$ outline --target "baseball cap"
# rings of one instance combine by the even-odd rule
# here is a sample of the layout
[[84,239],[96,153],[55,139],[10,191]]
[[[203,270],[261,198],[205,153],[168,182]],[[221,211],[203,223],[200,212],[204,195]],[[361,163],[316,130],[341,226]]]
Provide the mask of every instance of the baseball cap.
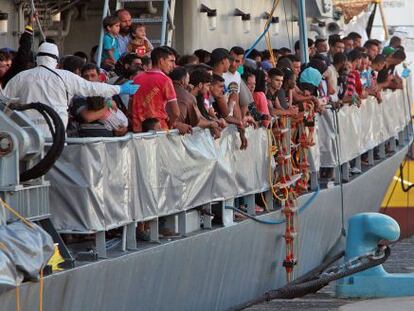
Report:
[[5,48],[1,48],[0,50],[1,52],[12,53],[16,52],[16,50],[6,47]]
[[388,46],[384,48],[382,52],[383,55],[388,56],[392,55],[394,53],[395,49],[393,47],[389,46]]
[[300,83],[305,83],[315,86],[313,87],[318,87],[322,79],[322,75],[321,74],[317,69],[310,67],[308,67],[301,73],[300,78]]

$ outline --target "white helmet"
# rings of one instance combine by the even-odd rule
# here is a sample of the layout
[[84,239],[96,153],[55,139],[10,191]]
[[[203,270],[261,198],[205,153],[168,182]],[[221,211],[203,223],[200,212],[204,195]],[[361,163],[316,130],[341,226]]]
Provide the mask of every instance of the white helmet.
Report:
[[38,57],[43,56],[47,56],[57,60],[59,59],[59,53],[57,45],[52,43],[47,42],[43,42],[39,47],[37,55]]

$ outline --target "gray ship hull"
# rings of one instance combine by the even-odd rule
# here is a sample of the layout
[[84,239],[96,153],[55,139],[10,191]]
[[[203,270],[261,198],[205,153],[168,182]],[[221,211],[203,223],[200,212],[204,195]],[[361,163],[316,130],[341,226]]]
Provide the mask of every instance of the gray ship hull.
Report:
[[[151,246],[139,251],[85,265],[46,277],[44,281],[44,310],[80,311],[184,310],[225,310],[255,298],[268,290],[280,287],[286,282],[285,270],[281,263],[285,255],[283,234],[285,225],[264,225],[248,220],[229,227],[219,228],[209,231],[204,231],[182,239]],[[340,236],[342,227],[341,186],[321,190],[315,200],[300,215],[298,265],[295,272],[300,275],[318,265]],[[344,204],[344,220],[359,212],[378,211],[384,194],[396,170],[407,152],[408,147],[404,147],[393,155],[343,186]],[[36,310],[39,297],[39,283],[24,283],[20,290],[22,310]],[[1,310],[15,310],[16,291],[12,290],[0,296]],[[260,217],[267,219],[280,219],[283,215],[278,211]],[[300,197],[300,205],[304,204],[312,194]]]

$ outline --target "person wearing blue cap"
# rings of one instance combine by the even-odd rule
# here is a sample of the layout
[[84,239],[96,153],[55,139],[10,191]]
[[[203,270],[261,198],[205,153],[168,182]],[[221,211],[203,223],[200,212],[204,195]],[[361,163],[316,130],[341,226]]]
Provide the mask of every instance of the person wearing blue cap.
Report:
[[309,67],[302,71],[302,72],[300,76],[299,83],[306,89],[313,92],[310,93],[314,93],[318,87],[322,79],[322,74],[316,69],[312,67]]

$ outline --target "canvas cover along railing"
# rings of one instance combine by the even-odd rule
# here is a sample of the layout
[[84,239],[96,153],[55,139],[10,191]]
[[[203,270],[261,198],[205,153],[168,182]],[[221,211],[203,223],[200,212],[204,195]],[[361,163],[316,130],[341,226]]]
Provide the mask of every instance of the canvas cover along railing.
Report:
[[[103,232],[118,227],[133,225],[139,221],[156,220],[160,217],[178,214],[182,215],[196,207],[216,202],[228,203],[239,197],[244,197],[254,206],[254,194],[269,191],[269,162],[267,133],[265,129],[248,129],[249,148],[244,151],[239,150],[239,139],[235,128],[230,127],[224,131],[221,139],[215,141],[207,130],[195,129],[193,135],[180,136],[175,132],[131,134],[121,138],[69,138],[61,158],[46,178],[51,182],[51,212],[54,225],[62,232],[86,233]],[[380,145],[380,152],[386,142],[404,138],[403,132],[409,130],[411,88],[406,89],[383,93],[383,101],[380,105],[372,98],[367,99],[360,107],[346,106],[335,112],[329,111],[317,116],[317,128],[314,140],[317,144],[310,148],[310,170],[315,177],[320,167],[340,167],[345,165],[365,152],[373,153],[373,148]],[[339,131],[339,153],[335,148],[335,131]]]

